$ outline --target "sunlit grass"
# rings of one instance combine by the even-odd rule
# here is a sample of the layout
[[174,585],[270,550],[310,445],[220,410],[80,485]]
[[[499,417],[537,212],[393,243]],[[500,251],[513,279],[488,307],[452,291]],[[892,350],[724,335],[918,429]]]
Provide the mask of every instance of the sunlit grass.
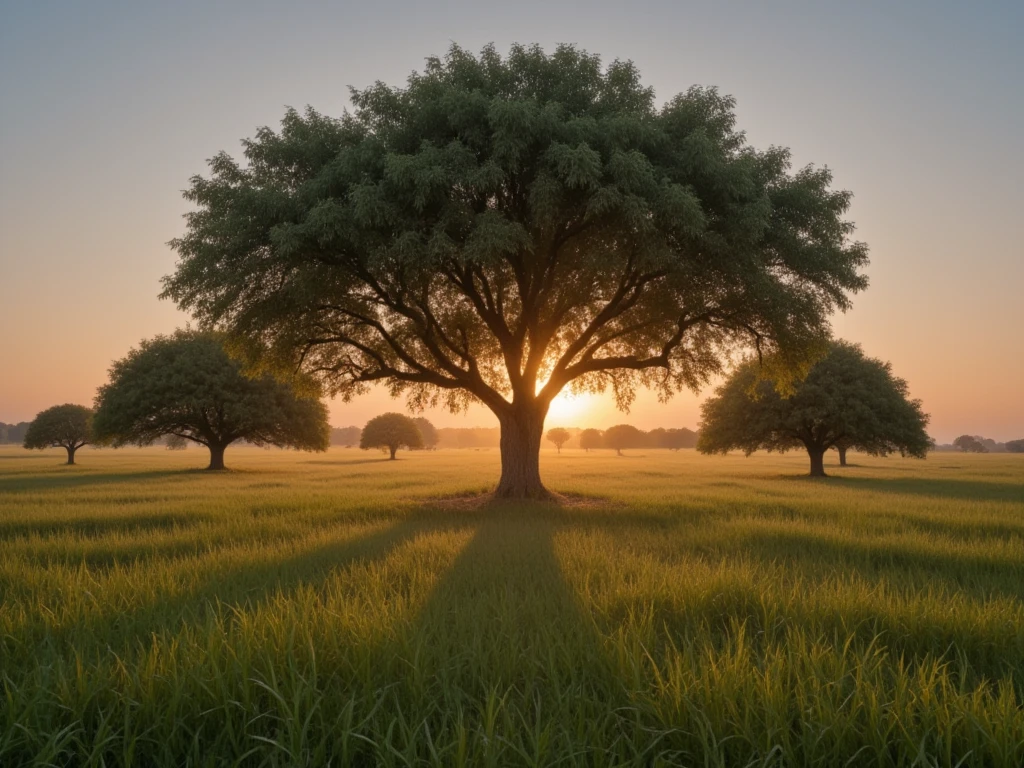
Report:
[[198,450],[81,451],[77,467],[60,466],[60,455],[2,447],[0,468],[0,765],[498,765],[1021,765],[1024,750],[1024,456],[934,454],[926,461],[856,457],[827,481],[808,480],[805,457],[703,457],[690,452],[545,452],[541,471],[554,491],[601,500],[560,508],[507,505],[478,509],[457,500],[494,485],[499,470],[496,450],[405,453],[394,463],[375,453],[338,449],[318,455],[249,448],[228,450],[228,473],[195,471],[206,462]]

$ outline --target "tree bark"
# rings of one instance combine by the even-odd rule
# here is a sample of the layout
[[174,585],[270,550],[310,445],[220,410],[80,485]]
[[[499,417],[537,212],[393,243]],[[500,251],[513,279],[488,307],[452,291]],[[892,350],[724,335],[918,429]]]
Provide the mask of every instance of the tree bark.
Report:
[[847,466],[847,447],[836,447],[839,455],[839,464],[843,467]]
[[825,477],[826,475],[824,468],[824,450],[814,447],[807,447],[810,458],[810,476],[815,477]]
[[551,496],[541,482],[539,470],[539,455],[546,409],[536,401],[523,404],[515,404],[506,412],[499,414],[501,462],[501,476],[495,495],[500,498],[517,499],[545,499]]
[[209,444],[209,448],[211,456],[208,468],[210,470],[225,470],[224,458],[224,454],[227,446],[225,445]]
[[396,460],[397,446],[389,446],[390,456],[390,460]]
[[78,447],[72,446],[64,446],[67,452],[67,465],[75,465],[75,454]]

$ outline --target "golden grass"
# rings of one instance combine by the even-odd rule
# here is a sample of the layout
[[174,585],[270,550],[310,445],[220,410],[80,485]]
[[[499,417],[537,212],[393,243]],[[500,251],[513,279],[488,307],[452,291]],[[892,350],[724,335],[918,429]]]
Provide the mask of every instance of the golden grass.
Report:
[[854,457],[828,481],[806,479],[806,456],[712,457],[661,451],[544,453],[541,469],[550,489],[597,503],[559,505],[452,505],[448,500],[484,492],[498,479],[497,450],[404,453],[393,463],[374,453],[340,449],[317,455],[239,447],[228,451],[229,473],[205,473],[200,450],[80,451],[78,467],[62,467],[59,455],[0,448],[0,765],[844,765],[1022,765],[1024,745],[1024,456],[934,454],[926,461]]

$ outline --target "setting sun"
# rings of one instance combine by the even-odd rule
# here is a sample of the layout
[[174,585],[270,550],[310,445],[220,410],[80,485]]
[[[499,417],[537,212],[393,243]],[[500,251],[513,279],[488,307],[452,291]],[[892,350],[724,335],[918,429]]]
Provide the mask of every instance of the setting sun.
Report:
[[552,426],[560,426],[571,427],[580,426],[579,422],[585,421],[592,416],[597,403],[598,397],[590,393],[576,394],[567,391],[563,391],[552,401],[548,412],[547,423]]

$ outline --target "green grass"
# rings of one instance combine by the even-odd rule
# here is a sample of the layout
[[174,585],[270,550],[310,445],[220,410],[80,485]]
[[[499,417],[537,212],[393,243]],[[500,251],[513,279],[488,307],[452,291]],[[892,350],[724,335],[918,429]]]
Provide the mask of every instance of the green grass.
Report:
[[60,466],[60,455],[2,447],[0,456],[0,765],[377,765],[1020,766],[1024,756],[1024,456],[934,454],[926,461],[855,457],[825,482],[804,478],[807,457],[703,457],[690,452],[544,453],[541,469],[551,489],[602,500],[560,508],[505,505],[481,510],[450,499],[489,488],[497,478],[496,450],[403,454],[397,463],[351,449],[316,455],[242,448],[228,451],[229,473],[204,473],[201,451],[80,451],[78,467]]

